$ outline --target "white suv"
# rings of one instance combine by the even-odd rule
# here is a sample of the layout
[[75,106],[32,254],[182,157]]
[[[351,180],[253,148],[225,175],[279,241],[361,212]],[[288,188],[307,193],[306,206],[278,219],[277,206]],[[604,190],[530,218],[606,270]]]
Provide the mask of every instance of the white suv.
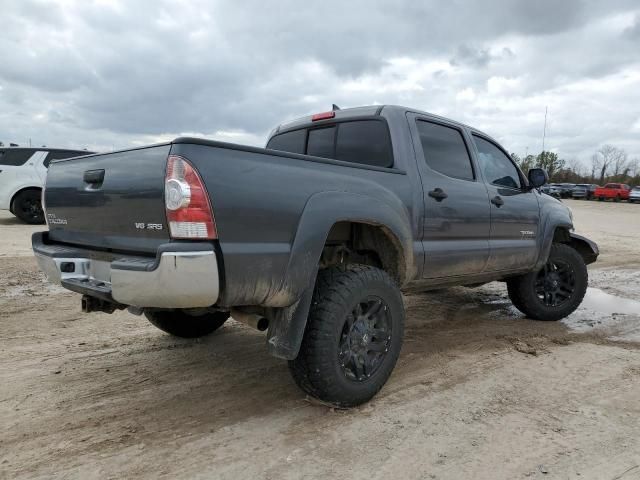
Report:
[[633,188],[630,192],[628,201],[631,203],[640,202],[640,186],[635,186],[637,187],[633,187]]
[[48,165],[51,160],[74,157],[94,153],[81,150],[65,150],[61,149],[8,147],[10,148],[0,148],[0,209],[9,211],[25,222],[33,224],[40,224],[45,223],[44,215],[41,204],[41,192],[45,181]]

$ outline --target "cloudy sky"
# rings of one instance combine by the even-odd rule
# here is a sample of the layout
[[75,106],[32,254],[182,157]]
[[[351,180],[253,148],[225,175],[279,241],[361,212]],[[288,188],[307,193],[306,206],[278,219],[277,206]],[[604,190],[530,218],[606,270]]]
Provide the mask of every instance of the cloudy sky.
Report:
[[586,160],[604,142],[625,148],[631,157],[640,157],[640,2],[575,0],[393,1],[185,1],[67,1],[3,0],[0,9],[0,141],[42,145],[106,150],[160,141],[187,134],[261,146],[270,128],[285,120],[330,108],[332,102],[344,107],[378,103],[401,104],[447,116],[487,131],[515,153],[537,153],[541,148],[545,106],[549,107],[546,147],[569,159]]

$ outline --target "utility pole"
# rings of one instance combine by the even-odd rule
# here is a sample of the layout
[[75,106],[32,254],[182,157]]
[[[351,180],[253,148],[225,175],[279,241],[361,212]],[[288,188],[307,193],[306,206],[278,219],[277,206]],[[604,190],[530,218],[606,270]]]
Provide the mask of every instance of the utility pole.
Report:
[[544,154],[545,148],[545,142],[546,132],[547,122],[548,106],[546,106],[545,109],[544,126],[543,130],[542,145],[542,151]]

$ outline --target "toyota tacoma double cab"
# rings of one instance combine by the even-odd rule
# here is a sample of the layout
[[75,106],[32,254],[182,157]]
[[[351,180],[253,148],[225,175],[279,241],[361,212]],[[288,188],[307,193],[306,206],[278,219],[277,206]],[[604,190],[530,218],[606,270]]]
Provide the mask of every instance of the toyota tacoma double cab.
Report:
[[506,282],[512,303],[530,319],[553,321],[569,315],[580,305],[588,285],[587,266],[598,258],[598,247],[575,232],[570,210],[559,201],[538,191],[548,178],[544,169],[531,169],[526,177],[499,143],[477,129],[437,116],[400,106],[370,106],[319,113],[278,126],[271,134],[265,149],[194,138],[181,138],[153,146],[51,162],[44,195],[49,231],[33,234],[33,249],[40,266],[50,280],[82,295],[83,312],[125,310],[145,317],[161,330],[182,337],[200,337],[219,329],[229,317],[265,332],[267,351],[287,361],[294,380],[305,393],[343,408],[360,404],[375,396],[390,376],[401,349],[405,316],[401,291],[405,288],[426,290],[496,281]]

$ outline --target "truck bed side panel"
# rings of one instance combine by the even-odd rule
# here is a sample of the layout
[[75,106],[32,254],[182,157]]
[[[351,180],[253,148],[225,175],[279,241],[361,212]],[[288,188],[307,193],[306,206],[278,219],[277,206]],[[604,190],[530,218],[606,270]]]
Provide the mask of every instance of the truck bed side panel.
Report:
[[[260,305],[278,307],[290,305],[307,285],[292,288],[287,278],[294,243],[303,212],[312,197],[321,192],[335,192],[336,197],[345,192],[367,197],[369,214],[360,213],[361,220],[374,223],[379,219],[382,203],[396,213],[399,224],[404,223],[406,231],[397,236],[417,238],[412,229],[412,189],[407,175],[303,160],[270,154],[268,150],[248,151],[185,143],[173,144],[171,153],[183,156],[194,164],[202,176],[212,201],[222,255],[224,275],[219,303],[223,305]],[[333,222],[328,217],[338,221],[346,217],[336,202],[327,202],[327,212],[318,218],[318,229],[325,230],[317,238],[322,238],[320,249]],[[308,260],[316,263],[319,259],[318,246],[309,247],[308,253],[316,258]],[[411,252],[410,238],[407,246]]]

